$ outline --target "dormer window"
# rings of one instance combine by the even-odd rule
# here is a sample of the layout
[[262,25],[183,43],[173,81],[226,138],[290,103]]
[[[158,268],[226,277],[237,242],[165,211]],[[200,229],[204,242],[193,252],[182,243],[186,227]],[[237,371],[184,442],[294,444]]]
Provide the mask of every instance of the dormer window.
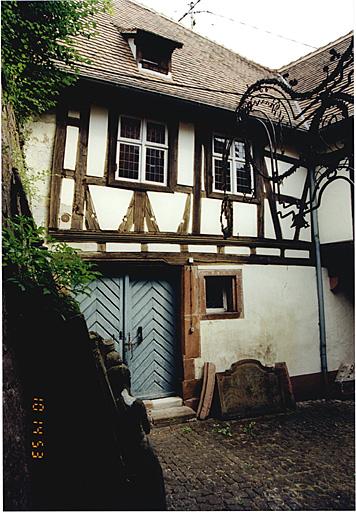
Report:
[[145,71],[170,77],[171,75],[171,58],[174,50],[183,46],[182,43],[175,41],[141,29],[136,29],[129,32],[121,32],[128,42],[139,69]]

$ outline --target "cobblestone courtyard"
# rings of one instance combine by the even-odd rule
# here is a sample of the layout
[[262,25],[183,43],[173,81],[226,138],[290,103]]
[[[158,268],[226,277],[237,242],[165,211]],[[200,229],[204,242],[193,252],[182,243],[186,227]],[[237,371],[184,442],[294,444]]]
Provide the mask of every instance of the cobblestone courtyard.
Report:
[[212,419],[164,427],[155,427],[150,437],[160,459],[164,473],[168,505],[169,510],[353,510],[355,506],[354,495],[354,401],[334,401],[300,402],[296,411],[283,415],[249,420],[224,422]]

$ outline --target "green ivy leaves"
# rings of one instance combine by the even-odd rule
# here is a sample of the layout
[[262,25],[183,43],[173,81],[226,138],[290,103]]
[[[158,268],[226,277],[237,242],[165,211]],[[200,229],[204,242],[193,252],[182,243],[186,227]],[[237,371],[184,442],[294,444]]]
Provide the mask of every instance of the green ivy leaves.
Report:
[[[69,0],[47,1],[21,1],[13,0],[8,2],[2,2],[2,64],[4,84],[4,100],[12,103],[19,123],[23,124],[26,119],[39,114],[55,106],[56,97],[61,89],[72,84],[77,79],[77,64],[83,60],[73,43],[73,37],[80,35],[89,37],[95,33],[96,24],[93,16],[99,12],[108,12],[111,8],[111,0]],[[66,64],[67,72],[59,68]]]
[[3,230],[3,266],[7,269],[5,280],[12,283],[22,291],[30,291],[34,288],[41,288],[44,295],[50,295],[60,310],[66,303],[79,310],[74,296],[80,294],[89,294],[88,284],[101,274],[93,270],[92,264],[82,260],[76,250],[64,243],[60,243],[51,238],[46,236],[46,230],[42,227],[37,227],[31,218],[23,216],[17,216],[7,221],[7,226]]

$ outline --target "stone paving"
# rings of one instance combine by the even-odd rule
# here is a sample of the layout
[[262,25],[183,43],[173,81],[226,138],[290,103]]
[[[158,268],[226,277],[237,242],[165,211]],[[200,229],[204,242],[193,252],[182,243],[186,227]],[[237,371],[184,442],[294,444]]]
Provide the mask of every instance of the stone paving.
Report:
[[170,510],[354,510],[354,401],[322,400],[299,403],[295,412],[255,419],[222,421],[213,419],[163,427],[154,427],[150,437],[161,462],[164,473],[168,506]]

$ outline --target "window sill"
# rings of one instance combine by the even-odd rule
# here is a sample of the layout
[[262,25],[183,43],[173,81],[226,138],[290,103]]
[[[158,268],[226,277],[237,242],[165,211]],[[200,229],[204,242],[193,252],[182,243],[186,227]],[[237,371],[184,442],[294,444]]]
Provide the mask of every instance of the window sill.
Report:
[[242,314],[239,312],[224,312],[220,313],[210,313],[204,314],[201,316],[201,320],[211,320],[230,319],[243,318]]
[[157,191],[169,193],[173,193],[173,190],[170,186],[150,183],[134,182],[123,180],[118,180],[113,178],[109,178],[108,182],[109,186],[133,190],[146,191]]
[[[255,197],[239,195],[235,194],[227,193],[227,194],[231,199],[232,201],[236,202],[240,202],[252,204],[260,204],[260,200]],[[223,199],[225,193],[221,192],[211,192],[207,194],[208,199],[209,198],[219,199]]]

